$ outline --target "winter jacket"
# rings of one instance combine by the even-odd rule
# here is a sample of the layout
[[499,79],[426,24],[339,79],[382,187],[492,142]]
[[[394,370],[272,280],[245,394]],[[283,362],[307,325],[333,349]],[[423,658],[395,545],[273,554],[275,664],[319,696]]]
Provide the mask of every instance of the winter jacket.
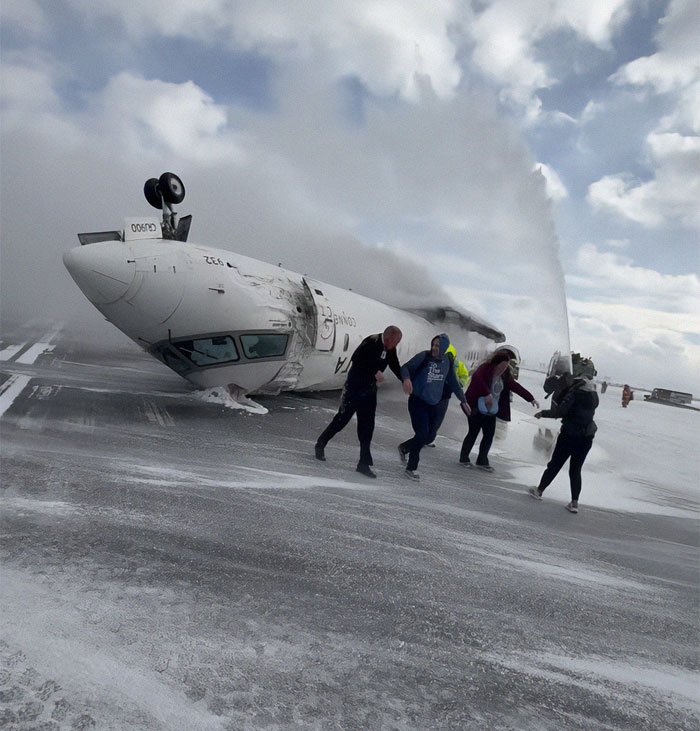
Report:
[[382,333],[366,337],[355,350],[350,358],[352,364],[347,376],[345,388],[352,393],[359,393],[376,387],[376,381],[375,374],[379,371],[384,371],[388,366],[400,381],[401,379],[401,371],[395,348],[387,351],[384,346]]
[[599,403],[599,397],[591,380],[583,378],[576,378],[573,383],[561,396],[559,402],[550,409],[541,411],[541,417],[562,418],[561,434],[579,437],[593,437],[597,430],[597,426],[593,419],[594,413]]
[[440,340],[439,357],[433,358],[430,351],[421,351],[401,367],[401,375],[403,379],[409,378],[413,385],[413,395],[432,405],[436,404],[443,399],[443,392],[447,390],[455,395],[462,404],[466,401],[465,395],[457,379],[451,358],[447,355],[446,351],[449,345],[449,337],[444,333],[439,336]]
[[[478,410],[478,399],[491,393],[492,384],[495,365],[486,363],[478,367],[473,374],[466,393],[467,402],[473,412]],[[499,399],[497,417],[505,421],[510,421],[510,393],[513,391],[530,403],[535,399],[532,394],[514,379],[509,369],[502,374],[503,386],[504,386]]]

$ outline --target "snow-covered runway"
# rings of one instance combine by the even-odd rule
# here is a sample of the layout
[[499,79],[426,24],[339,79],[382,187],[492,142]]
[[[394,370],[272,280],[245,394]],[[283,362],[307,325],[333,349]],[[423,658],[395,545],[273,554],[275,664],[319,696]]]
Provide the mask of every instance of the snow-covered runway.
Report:
[[[313,460],[313,442],[336,408],[337,394],[265,398],[266,416],[232,410],[194,398],[185,383],[128,344],[102,349],[61,334],[33,363],[18,363],[12,349],[3,365],[2,383],[25,382],[2,416],[3,497],[1,721],[25,728],[174,729],[343,728],[692,729],[700,723],[698,684],[698,513],[694,454],[662,464],[698,422],[698,413],[635,402],[623,414],[612,388],[602,399],[596,448],[585,467],[580,513],[573,517],[562,508],[569,496],[565,473],[556,479],[541,504],[528,498],[524,490],[540,475],[556,423],[533,420],[531,407],[516,401],[516,418],[494,443],[492,476],[456,464],[464,423],[454,404],[436,449],[424,449],[419,485],[404,479],[395,446],[410,433],[401,391],[381,391],[374,450],[379,479],[371,481],[353,472],[358,450],[352,425],[329,444],[326,464]],[[524,384],[535,389],[539,375],[523,373]],[[31,343],[31,334],[19,332],[15,342]]]

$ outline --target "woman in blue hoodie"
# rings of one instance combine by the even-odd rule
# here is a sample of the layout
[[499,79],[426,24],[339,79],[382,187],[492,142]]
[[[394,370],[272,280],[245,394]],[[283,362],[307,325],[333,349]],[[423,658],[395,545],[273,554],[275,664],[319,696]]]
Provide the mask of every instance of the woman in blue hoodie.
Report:
[[443,391],[446,387],[458,398],[463,412],[467,417],[471,412],[451,362],[446,352],[450,344],[448,336],[444,333],[432,338],[430,350],[420,352],[403,365],[401,370],[404,392],[409,395],[408,408],[414,433],[412,438],[402,443],[398,447],[402,462],[405,463],[408,454],[406,476],[417,481],[419,477],[416,471],[419,462],[421,449],[428,441],[438,416],[438,405],[443,397]]

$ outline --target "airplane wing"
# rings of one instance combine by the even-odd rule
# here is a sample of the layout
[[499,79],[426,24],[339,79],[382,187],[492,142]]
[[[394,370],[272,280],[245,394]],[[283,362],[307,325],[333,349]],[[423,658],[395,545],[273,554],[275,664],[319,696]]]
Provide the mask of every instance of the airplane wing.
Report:
[[468,331],[474,331],[498,343],[504,342],[506,338],[504,333],[489,323],[465,311],[459,310],[452,306],[436,307],[412,308],[408,310],[440,326],[454,324]]

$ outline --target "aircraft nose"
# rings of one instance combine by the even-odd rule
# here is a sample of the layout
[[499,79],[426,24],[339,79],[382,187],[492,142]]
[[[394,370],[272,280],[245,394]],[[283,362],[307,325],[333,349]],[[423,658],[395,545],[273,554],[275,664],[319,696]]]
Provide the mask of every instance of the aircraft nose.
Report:
[[116,301],[126,294],[135,276],[135,262],[128,259],[129,253],[126,247],[120,242],[108,241],[79,246],[67,251],[63,257],[64,264],[72,277],[89,300],[96,305],[105,305]]

